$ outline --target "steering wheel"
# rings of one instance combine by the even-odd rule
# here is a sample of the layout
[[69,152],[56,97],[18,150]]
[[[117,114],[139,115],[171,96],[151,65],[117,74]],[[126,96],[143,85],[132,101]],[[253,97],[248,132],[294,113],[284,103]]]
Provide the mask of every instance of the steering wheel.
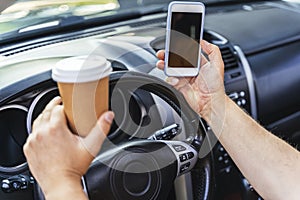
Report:
[[[213,171],[213,157],[212,152],[201,159],[198,155],[206,134],[206,131],[199,116],[191,109],[181,93],[160,79],[156,77],[141,73],[135,72],[124,71],[111,73],[109,82],[110,92],[110,102],[114,101],[115,104],[120,104],[119,99],[120,95],[129,102],[136,93],[141,91],[150,97],[156,95],[168,104],[180,117],[184,125],[185,132],[188,137],[182,140],[167,140],[174,137],[169,137],[164,134],[165,129],[159,132],[159,137],[154,136],[145,138],[141,137],[126,137],[132,134],[129,127],[137,126],[133,120],[126,120],[125,124],[125,128],[121,129],[112,130],[103,144],[101,151],[91,164],[86,174],[82,178],[82,182],[84,189],[90,200],[106,199],[104,200],[117,199],[124,200],[167,199],[174,185],[174,180],[179,176],[188,172],[191,173],[192,188],[194,200],[202,200],[211,199],[213,191],[214,180]],[[36,185],[35,199],[44,200],[43,195],[38,185]],[[115,121],[119,113],[118,109],[111,106],[116,115]],[[174,134],[173,128],[170,134]],[[128,112],[124,114],[129,116]]]
[[[184,141],[164,140],[153,140],[145,138],[138,138],[118,144],[112,143],[109,135],[107,140],[103,145],[102,152],[95,158],[83,179],[83,184],[88,195],[91,200],[100,199],[167,199],[172,188],[175,178],[183,174],[191,171],[192,175],[193,195],[193,199],[209,199],[212,187],[212,155],[210,154],[203,158],[199,159],[198,154],[206,133],[205,129],[199,117],[189,106],[182,95],[176,90],[163,81],[155,77],[141,73],[127,72],[115,72],[110,75],[110,91],[121,91],[124,96],[128,95],[128,99],[138,90],[142,90],[147,93],[156,95],[162,99],[174,109],[180,116],[184,124],[185,132],[190,135]],[[113,92],[111,92],[111,101],[113,98]],[[130,119],[128,123],[133,123]]]

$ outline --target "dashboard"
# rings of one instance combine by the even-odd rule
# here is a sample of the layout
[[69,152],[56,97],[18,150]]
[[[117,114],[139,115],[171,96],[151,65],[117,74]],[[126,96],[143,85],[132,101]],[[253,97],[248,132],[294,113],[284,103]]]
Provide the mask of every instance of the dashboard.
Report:
[[[22,147],[31,131],[31,126],[34,120],[53,97],[59,95],[56,83],[51,80],[51,68],[60,59],[72,56],[96,54],[104,56],[112,63],[113,71],[131,71],[144,73],[164,80],[166,78],[163,72],[155,68],[156,59],[155,52],[165,47],[165,37],[166,13],[158,13],[152,15],[76,32],[63,34],[3,47],[1,51],[0,64],[0,148],[1,152],[0,161],[0,181],[12,178],[18,180],[29,177],[23,184],[17,186],[17,192],[4,192],[3,183],[0,192],[0,199],[31,199],[35,195],[34,189]],[[233,100],[246,112],[275,134],[281,136],[296,146],[300,141],[300,129],[299,125],[300,115],[300,75],[300,29],[299,18],[300,14],[298,10],[285,4],[268,2],[249,4],[241,6],[224,6],[221,13],[219,9],[208,9],[205,24],[204,39],[219,46],[225,65],[225,83],[226,93]],[[122,104],[122,95],[118,96],[116,101],[111,103],[111,107],[116,106],[122,111],[115,120],[120,122],[113,125],[110,136],[116,144],[134,137],[146,138],[158,128],[152,124],[163,126],[175,123],[181,123],[179,117],[174,117],[172,108],[168,107],[162,100],[154,95],[146,94],[140,89],[129,102],[128,108]],[[214,176],[215,180],[214,199],[259,199],[259,196],[239,171],[221,144],[216,142],[213,151]],[[188,189],[188,194],[179,188],[183,183],[187,189],[193,182],[190,174],[175,183],[176,192],[168,199],[192,199],[193,192]],[[120,128],[117,124],[124,124],[127,118],[131,118],[135,123],[140,125],[139,135],[116,134]],[[137,127],[129,127],[129,132],[133,133],[137,132]],[[207,127],[208,134],[211,130]],[[126,115],[128,109],[129,116]]]

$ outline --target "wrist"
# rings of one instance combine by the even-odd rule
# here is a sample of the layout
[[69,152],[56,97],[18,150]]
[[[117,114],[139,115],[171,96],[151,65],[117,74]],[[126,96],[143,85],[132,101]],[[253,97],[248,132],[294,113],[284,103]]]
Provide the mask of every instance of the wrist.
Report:
[[49,200],[53,200],[76,199],[88,199],[86,195],[83,190],[81,179],[81,177],[67,177],[61,178],[61,176],[57,176],[59,180],[54,181],[46,187],[42,187],[43,192],[45,196],[45,199]]
[[222,91],[215,93],[208,96],[203,99],[207,99],[205,103],[203,108],[200,113],[201,117],[210,125],[217,119],[223,118],[224,115],[225,117],[225,113],[226,103],[228,99],[227,95]]

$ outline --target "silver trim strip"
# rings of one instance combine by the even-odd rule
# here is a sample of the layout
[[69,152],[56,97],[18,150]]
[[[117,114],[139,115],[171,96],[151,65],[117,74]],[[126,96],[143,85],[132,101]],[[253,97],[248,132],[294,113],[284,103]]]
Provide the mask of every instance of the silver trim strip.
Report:
[[0,173],[17,173],[22,171],[28,167],[28,165],[26,161],[25,163],[23,163],[19,165],[12,167],[6,167],[0,166]]
[[88,198],[88,194],[87,190],[86,183],[83,176],[82,175],[81,180],[82,184],[84,193],[85,193]]
[[243,52],[240,47],[235,45],[234,48],[236,51],[240,59],[243,66],[245,72],[248,85],[249,90],[250,102],[251,114],[253,118],[257,120],[257,111],[256,94],[254,84],[254,82],[252,72],[249,64]]
[[42,97],[48,93],[53,91],[57,89],[57,87],[53,87],[51,88],[50,88],[42,92],[36,96],[34,100],[31,104],[28,112],[27,121],[26,126],[27,124],[27,128],[28,136],[31,132],[31,124],[33,112],[38,102]]
[[219,39],[220,41],[213,40],[211,41],[213,44],[222,45],[226,44],[228,41],[227,39],[218,33],[210,30],[207,30],[209,31],[205,31],[209,34],[210,34],[215,37]]
[[33,25],[19,30],[18,32],[21,33],[32,31],[40,29],[49,28],[54,26],[58,26],[60,23],[57,19],[56,21],[48,22],[36,25]]
[[28,109],[24,106],[16,104],[10,104],[12,105],[8,105],[0,107],[0,111],[2,111],[8,109],[14,108],[22,110],[26,112],[28,112]]
[[175,189],[175,193],[176,199],[181,200],[192,200],[193,198],[192,184],[191,173],[189,172],[185,174],[176,178],[174,184]]

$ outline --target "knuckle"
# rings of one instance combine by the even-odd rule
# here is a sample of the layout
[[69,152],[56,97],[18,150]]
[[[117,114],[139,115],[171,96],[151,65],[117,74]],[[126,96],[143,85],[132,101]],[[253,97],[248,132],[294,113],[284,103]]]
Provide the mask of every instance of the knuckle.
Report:
[[59,119],[64,115],[64,110],[63,106],[59,105],[58,105],[54,107],[52,112],[53,116],[54,116]]
[[32,129],[34,129],[37,125],[37,121],[35,120],[32,125]]
[[53,135],[54,134],[57,132],[58,128],[58,123],[56,122],[51,122],[53,123],[49,124],[48,129],[49,134]]
[[23,146],[23,151],[26,157],[29,153],[30,151],[31,148],[32,150],[34,139],[34,135],[32,134],[30,134],[27,139],[25,144]]
[[26,142],[23,146],[23,151],[26,157],[27,157],[29,150],[29,146],[28,142],[30,141]]
[[39,119],[41,118],[41,113],[34,121],[32,126],[33,128],[37,127],[39,123]]
[[43,134],[39,133],[38,133],[34,135],[34,140],[32,141],[36,140],[37,142],[41,142],[43,139]]

